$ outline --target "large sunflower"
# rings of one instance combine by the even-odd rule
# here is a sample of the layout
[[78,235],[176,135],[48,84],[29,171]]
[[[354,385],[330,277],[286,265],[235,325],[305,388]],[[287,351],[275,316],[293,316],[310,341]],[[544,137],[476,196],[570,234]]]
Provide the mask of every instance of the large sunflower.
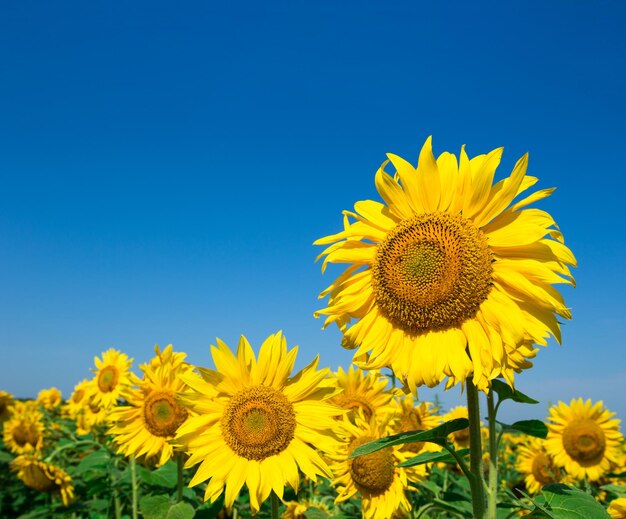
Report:
[[96,366],[95,376],[90,383],[93,394],[93,403],[105,409],[108,409],[115,405],[120,398],[124,398],[131,387],[138,379],[130,370],[133,360],[123,353],[112,348],[102,353],[102,361],[97,357],[93,358]]
[[353,458],[349,458],[356,447],[388,435],[391,431],[385,423],[372,420],[367,422],[357,415],[355,425],[346,419],[341,422],[342,426],[338,433],[340,441],[335,450],[329,457],[332,461],[331,467],[334,477],[332,484],[337,487],[338,496],[334,502],[341,503],[358,494],[361,499],[363,519],[389,519],[412,509],[405,492],[410,488],[409,481],[416,481],[424,478],[425,470],[423,465],[406,469],[395,466],[413,456],[397,447],[389,447],[370,454]]
[[297,490],[299,483],[298,468],[314,482],[319,474],[330,478],[329,469],[316,450],[327,451],[334,445],[330,434],[336,423],[334,417],[343,411],[327,402],[338,391],[328,376],[329,370],[317,370],[317,358],[301,371],[290,377],[297,354],[297,347],[287,351],[286,339],[279,333],[264,340],[257,360],[247,340],[242,336],[235,356],[226,344],[219,340],[211,349],[216,371],[199,368],[202,378],[189,371],[180,377],[193,390],[185,395],[183,399],[197,416],[190,417],[178,430],[177,439],[186,446],[190,456],[185,466],[189,468],[201,463],[189,485],[194,486],[210,478],[204,497],[213,501],[225,490],[225,505],[229,510],[245,482],[249,490],[251,508],[254,514],[272,490],[282,499],[285,483]]
[[11,462],[11,466],[12,470],[16,471],[18,478],[22,480],[25,485],[35,490],[42,492],[57,494],[61,497],[63,503],[66,507],[74,498],[74,490],[71,477],[63,470],[57,466],[46,463],[31,455],[20,455]]
[[566,472],[575,478],[581,480],[586,477],[591,481],[597,480],[610,470],[612,463],[618,463],[622,454],[622,447],[623,437],[619,428],[620,420],[611,418],[616,414],[604,408],[601,400],[593,405],[590,399],[584,401],[580,398],[572,400],[569,406],[561,401],[549,409],[548,436],[545,443],[546,450],[553,458],[557,466],[565,468]]
[[[369,200],[355,203],[355,212],[344,211],[344,231],[315,241],[316,245],[330,245],[322,253],[322,272],[330,262],[351,264],[319,297],[329,296],[328,306],[315,314],[327,316],[324,326],[336,322],[344,334],[344,346],[358,349],[354,359],[368,370],[388,365],[413,389],[420,385],[435,386],[448,376],[447,387],[471,377],[478,388],[487,389],[490,379],[502,375],[512,384],[514,373],[533,365],[527,360],[536,354],[533,344],[545,345],[550,334],[560,341],[560,330],[556,315],[569,319],[571,314],[553,283],[574,283],[568,267],[576,263],[549,213],[525,207],[551,194],[553,189],[540,190],[513,204],[515,198],[538,180],[526,175],[527,155],[518,160],[510,176],[492,185],[503,149],[469,159],[462,147],[459,161],[447,151],[435,159],[429,137],[420,154],[417,168],[392,153],[375,175],[375,184],[385,204]],[[393,177],[384,170],[390,160],[396,171]]]
[[394,408],[391,404],[393,394],[387,390],[388,380],[374,370],[367,373],[360,369],[350,365],[347,374],[340,366],[335,374],[337,386],[343,390],[332,398],[332,402],[340,407],[349,410],[353,416],[355,412],[362,412],[367,421],[374,416],[393,412]]
[[192,367],[183,362],[186,354],[174,353],[170,344],[163,352],[155,345],[156,357],[149,364],[141,365],[144,375],[138,387],[128,394],[128,405],[113,408],[108,419],[115,424],[108,430],[118,446],[118,452],[128,456],[143,457],[149,460],[154,460],[158,467],[173,457],[173,448],[169,441],[173,439],[177,429],[188,417],[188,412],[177,400],[177,395],[188,388],[179,377]]
[[516,449],[516,470],[521,473],[524,477],[526,488],[529,494],[537,494],[541,489],[545,485],[558,482],[562,480],[561,470],[555,465],[553,460],[549,454],[545,450],[544,440],[536,438],[532,438],[522,444]]

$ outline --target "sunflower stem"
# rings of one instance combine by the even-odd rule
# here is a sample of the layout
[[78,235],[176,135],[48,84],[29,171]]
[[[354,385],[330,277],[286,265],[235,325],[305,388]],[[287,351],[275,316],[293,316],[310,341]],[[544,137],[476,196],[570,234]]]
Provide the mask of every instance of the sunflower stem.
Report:
[[496,417],[497,407],[494,406],[494,400],[493,391],[489,391],[487,395],[489,439],[489,481],[488,504],[488,519],[496,519],[498,483],[497,466],[497,451],[498,445],[496,433]]
[[134,457],[131,457],[130,460],[131,482],[132,494],[132,519],[138,519],[138,487],[137,480],[136,461]]
[[279,519],[279,499],[277,495],[272,490],[271,495],[271,510],[272,516],[271,514],[272,519]]
[[177,502],[181,502],[183,495],[183,452],[178,452],[176,456],[177,466]]
[[480,422],[480,416],[478,391],[472,380],[468,377],[467,382],[467,395],[470,442],[470,467],[471,477],[469,477],[470,488],[472,496],[472,504],[474,515],[474,519],[484,519],[485,515],[485,488],[483,476],[482,455],[482,448]]

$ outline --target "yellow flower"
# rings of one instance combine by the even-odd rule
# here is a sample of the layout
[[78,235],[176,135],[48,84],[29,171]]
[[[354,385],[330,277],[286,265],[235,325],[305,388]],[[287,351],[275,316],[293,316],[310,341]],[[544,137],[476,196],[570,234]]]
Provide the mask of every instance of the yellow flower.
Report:
[[22,480],[24,484],[30,488],[42,492],[59,494],[64,505],[68,506],[70,502],[74,499],[74,491],[71,477],[65,471],[58,467],[39,460],[34,456],[30,455],[21,455],[14,459],[11,463],[12,470],[16,471],[18,478]]
[[341,440],[335,451],[328,456],[332,461],[331,467],[334,477],[332,484],[337,487],[338,496],[334,502],[341,503],[359,494],[362,501],[362,514],[364,519],[390,519],[399,511],[411,511],[411,505],[405,494],[409,489],[409,474],[412,481],[424,478],[425,470],[423,466],[413,467],[409,470],[397,467],[397,464],[413,456],[402,452],[399,447],[389,447],[376,452],[351,459],[349,457],[356,447],[388,435],[392,431],[382,423],[373,420],[366,422],[357,415],[356,425],[344,419],[339,436]]
[[188,417],[188,412],[177,400],[177,396],[188,387],[179,377],[192,368],[182,360],[187,356],[183,353],[173,353],[171,344],[163,352],[155,345],[156,357],[148,364],[140,366],[144,374],[138,388],[128,394],[128,405],[113,408],[108,419],[115,424],[108,430],[118,447],[118,452],[127,456],[144,457],[149,460],[154,460],[158,467],[173,457],[173,448],[169,441],[173,439],[177,429]]
[[[486,391],[490,380],[502,374],[512,385],[514,373],[533,365],[527,360],[536,354],[533,344],[545,345],[550,334],[560,341],[560,326],[555,315],[570,319],[570,312],[553,283],[574,283],[568,267],[576,263],[549,213],[526,206],[551,194],[553,189],[540,190],[513,204],[515,198],[538,180],[526,175],[527,155],[518,160],[510,177],[491,185],[502,153],[501,148],[470,160],[462,148],[460,162],[447,151],[435,159],[429,137],[421,151],[417,168],[392,153],[376,174],[375,184],[385,204],[369,200],[356,202],[354,212],[344,211],[344,231],[315,241],[328,246],[322,253],[324,271],[328,263],[345,263],[350,265],[319,297],[329,296],[328,306],[315,314],[327,316],[325,326],[335,322],[344,334],[344,346],[357,349],[354,360],[367,370],[389,366],[412,390],[421,385],[435,386],[448,376],[447,388],[472,376],[476,386]],[[389,160],[395,168],[394,177],[384,171]]]
[[294,501],[284,502],[286,508],[281,517],[283,519],[306,519],[307,517],[305,513],[312,509],[319,510],[325,514],[324,516],[332,516],[332,510],[327,505],[320,501],[315,499],[308,500],[307,498],[299,502]]
[[612,519],[626,519],[626,498],[617,498],[610,502],[609,506],[607,511]]
[[96,366],[94,379],[90,382],[90,386],[93,391],[93,403],[105,409],[108,409],[115,405],[120,398],[124,398],[131,387],[136,382],[137,378],[130,370],[133,359],[129,359],[127,355],[114,349],[110,349],[102,354],[102,361],[97,357],[93,358]]
[[619,429],[620,420],[612,419],[615,414],[604,408],[601,401],[593,404],[590,399],[584,401],[580,398],[572,400],[569,406],[562,402],[551,407],[549,411],[548,436],[545,443],[546,450],[553,458],[557,466],[564,467],[567,473],[577,479],[582,479],[586,477],[591,481],[597,480],[611,469],[611,463],[618,463],[622,454],[623,437]]
[[43,416],[35,401],[28,401],[26,402],[15,402],[12,411],[12,417],[4,423],[3,436],[4,442],[7,448],[15,454],[37,453],[43,449],[45,428],[43,422]]
[[75,385],[74,390],[63,409],[64,414],[74,420],[76,417],[84,408],[89,389],[89,381],[85,379]]
[[249,490],[251,508],[254,514],[272,490],[282,499],[285,483],[297,490],[299,483],[298,468],[314,482],[319,474],[330,478],[328,467],[316,449],[326,453],[333,445],[331,433],[336,424],[334,417],[343,411],[327,402],[338,390],[327,376],[328,369],[317,371],[317,358],[301,371],[291,377],[298,347],[288,350],[285,338],[280,332],[263,341],[257,360],[247,340],[242,336],[235,356],[226,344],[218,339],[217,346],[212,346],[212,354],[216,370],[198,368],[202,378],[192,373],[182,374],[181,379],[193,390],[184,395],[183,401],[198,416],[192,416],[178,429],[177,440],[187,447],[190,457],[185,466],[189,468],[200,464],[189,486],[194,486],[210,478],[203,498],[214,501],[225,491],[225,505],[229,510],[245,482]]
[[95,403],[95,389],[90,382],[85,388],[85,393],[81,400],[81,408],[77,410],[76,414],[74,418],[76,422],[77,430],[77,434],[82,435],[86,435],[94,432],[98,427],[107,423],[109,414],[109,410]]
[[36,402],[47,410],[51,411],[60,406],[62,402],[62,394],[56,387],[52,387],[48,389],[43,389],[39,392],[37,397]]
[[[442,418],[436,414],[430,402],[420,402],[418,405],[412,393],[407,395],[398,395],[397,400],[398,407],[395,414],[392,418],[391,425],[394,434],[402,432],[417,431],[424,431],[429,430],[441,424]],[[433,452],[440,451],[442,448],[433,443],[425,442],[406,443],[400,447],[402,451],[405,451],[413,457],[422,452]]]
[[12,394],[4,391],[0,391],[0,425],[11,417],[11,409],[14,403],[14,399]]
[[330,400],[335,404],[345,409],[362,412],[367,421],[373,416],[391,412],[394,408],[390,405],[393,395],[385,389],[388,383],[386,378],[380,376],[377,371],[366,372],[351,365],[347,373],[340,367],[335,375],[337,386],[344,390]]
[[[457,450],[469,447],[469,443],[470,437],[469,428],[465,428],[451,434],[451,438],[449,438]],[[468,418],[468,409],[464,406],[458,406],[451,409],[448,413],[443,416],[443,423],[458,418]]]
[[543,439],[531,438],[524,443],[518,446],[516,451],[517,455],[516,470],[521,473],[524,477],[526,488],[529,494],[537,494],[544,485],[559,482],[562,478],[560,469],[556,467],[552,458],[546,451]]

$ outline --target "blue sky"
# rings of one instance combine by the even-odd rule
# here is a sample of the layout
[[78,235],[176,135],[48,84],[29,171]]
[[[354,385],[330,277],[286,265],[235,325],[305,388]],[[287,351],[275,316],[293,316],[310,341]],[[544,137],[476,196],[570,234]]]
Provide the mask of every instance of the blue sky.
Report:
[[[0,387],[24,398],[54,384],[68,396],[75,383],[90,375],[94,356],[113,346],[144,363],[152,354],[154,344],[172,344],[198,365],[210,365],[209,346],[217,336],[233,346],[243,332],[256,348],[266,336],[282,328],[290,345],[300,344],[300,367],[319,352],[322,366],[347,366],[351,355],[340,348],[337,330],[324,330],[312,314],[320,305],[316,295],[332,281],[335,270],[321,276],[313,240],[339,230],[342,211],[358,200],[377,197],[372,176],[389,151],[415,162],[424,139],[433,134],[435,152],[458,151],[463,143],[471,156],[505,146],[500,176],[507,175],[518,156],[530,151],[530,174],[540,177],[539,188],[558,186],[557,192],[540,206],[552,213],[579,261],[577,288],[564,291],[574,319],[563,326],[564,346],[551,345],[540,352],[534,368],[518,377],[518,388],[542,400],[541,406],[503,408],[503,417],[545,417],[548,403],[580,396],[604,400],[607,406],[626,418],[626,369],[623,364],[625,275],[623,225],[625,107],[626,6],[621,2],[508,2],[504,3],[366,2],[179,3],[147,2],[4,2],[0,10],[0,352]],[[435,390],[448,406],[460,403],[458,391]]]

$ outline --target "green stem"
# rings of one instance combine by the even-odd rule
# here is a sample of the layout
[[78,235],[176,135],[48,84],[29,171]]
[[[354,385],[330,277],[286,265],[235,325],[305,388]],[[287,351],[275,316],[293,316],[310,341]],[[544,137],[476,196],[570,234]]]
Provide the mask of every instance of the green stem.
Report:
[[496,417],[497,407],[494,406],[494,401],[493,390],[487,394],[488,415],[489,425],[489,481],[488,504],[488,519],[496,519],[498,483],[497,466],[497,447],[496,424]]
[[46,457],[44,461],[47,463],[49,463],[64,450],[71,449],[75,448],[79,446],[89,445],[93,445],[97,447],[97,448],[101,448],[103,446],[99,443],[91,440],[83,440],[71,443],[70,443],[57,448],[51,454]]
[[470,442],[470,469],[472,476],[469,480],[472,497],[472,504],[474,515],[474,519],[484,519],[485,515],[485,491],[483,475],[482,458],[482,448],[480,422],[480,416],[478,391],[472,380],[468,377],[467,382],[467,395]]
[[271,495],[271,508],[272,516],[271,514],[272,519],[279,519],[279,499],[277,495],[272,490]]
[[138,519],[138,487],[137,480],[136,461],[134,457],[131,457],[130,460],[131,480],[132,490],[132,519]]
[[177,464],[177,502],[182,502],[184,484],[183,483],[183,452],[178,452],[176,456]]

